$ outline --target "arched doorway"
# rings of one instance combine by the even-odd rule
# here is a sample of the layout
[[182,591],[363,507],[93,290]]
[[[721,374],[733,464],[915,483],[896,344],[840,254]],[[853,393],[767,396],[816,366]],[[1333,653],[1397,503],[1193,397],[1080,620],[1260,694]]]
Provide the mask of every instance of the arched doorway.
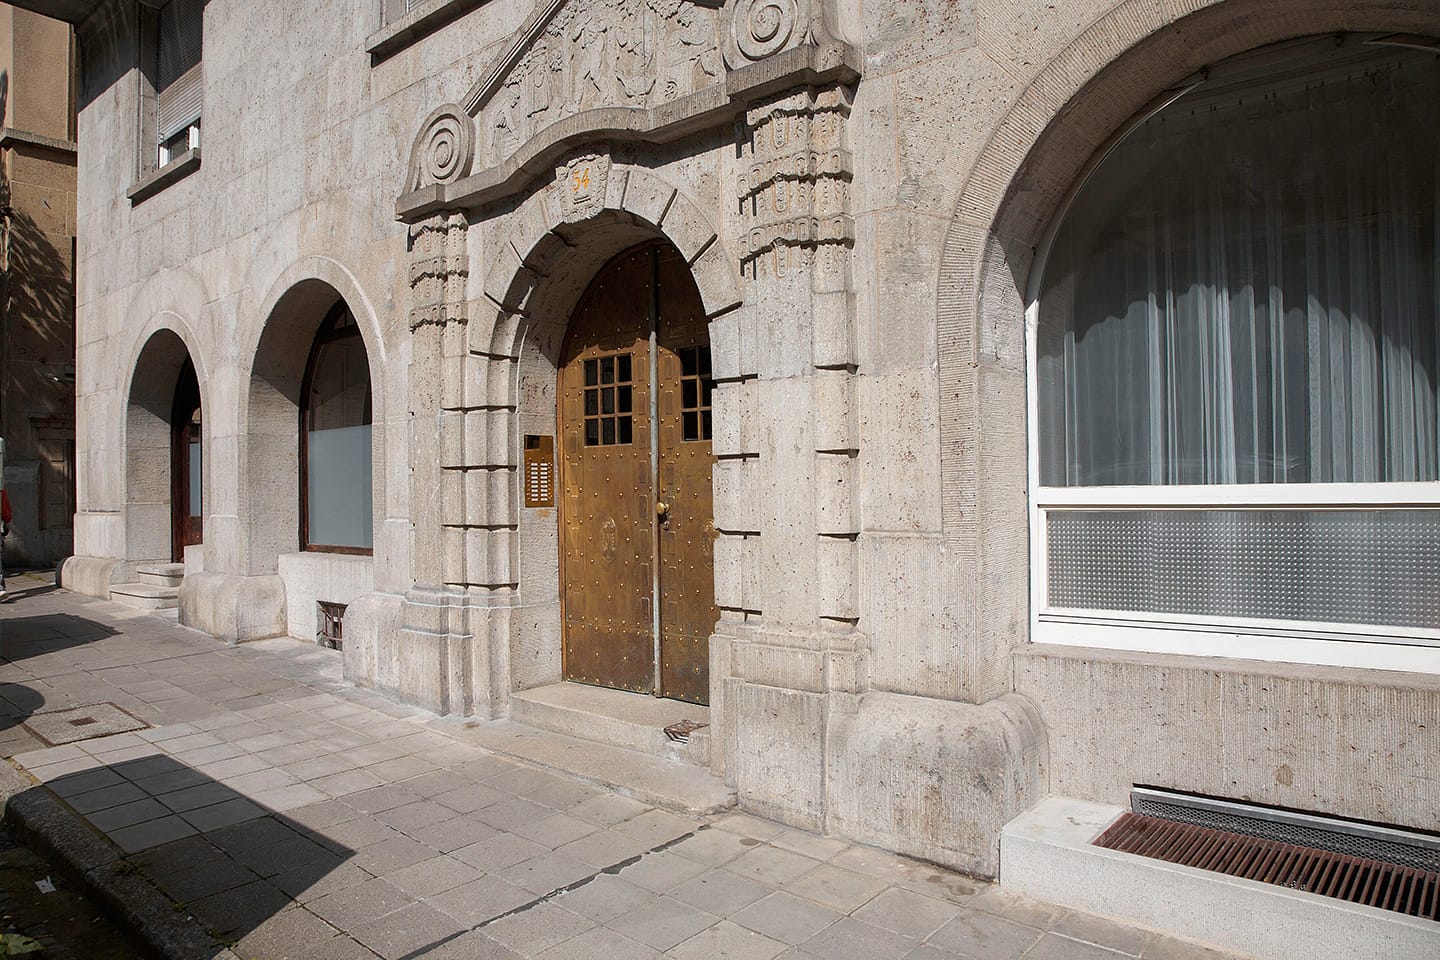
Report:
[[178,563],[184,561],[185,547],[203,544],[203,424],[200,391],[193,363],[187,358],[178,378],[171,412],[172,456],[171,485],[172,539],[171,560]]
[[183,563],[185,547],[203,542],[203,493],[201,391],[196,366],[184,340],[174,331],[164,327],[149,337],[139,354],[131,377],[126,412],[125,504],[126,560]]
[[561,583],[565,679],[700,703],[709,702],[709,638],[719,614],[714,601],[710,343],[701,296],[682,256],[667,243],[649,242],[622,252],[599,271],[573,312],[562,356],[556,407],[561,439]]

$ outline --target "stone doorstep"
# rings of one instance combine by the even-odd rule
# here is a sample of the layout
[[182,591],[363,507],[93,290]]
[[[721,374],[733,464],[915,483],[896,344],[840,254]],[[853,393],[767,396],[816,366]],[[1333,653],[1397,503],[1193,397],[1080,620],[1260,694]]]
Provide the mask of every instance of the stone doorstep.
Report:
[[456,739],[572,777],[644,803],[689,816],[717,813],[734,807],[737,793],[705,768],[623,748],[569,736],[510,720],[485,721],[461,717],[442,717],[430,722],[429,726]]
[[1000,885],[1003,890],[1136,926],[1146,927],[1215,949],[1270,960],[1313,960],[1318,949],[1334,957],[1385,957],[1394,960],[1425,960],[1436,956],[1440,930],[1430,921],[1304,892],[1093,846],[1092,842],[1125,808],[1054,796],[1004,826],[1000,843]]
[[58,866],[90,897],[100,903],[116,922],[134,932],[166,960],[192,960],[201,956],[214,960],[241,960],[233,951],[216,942],[196,919],[177,909],[167,897],[134,870],[111,842],[98,836],[90,826],[42,786],[4,761],[0,763],[0,814],[27,846]]
[[685,720],[709,724],[709,707],[571,682],[565,682],[516,692],[511,695],[511,719],[524,724],[568,736],[703,767],[708,765],[710,754],[710,728],[706,726],[692,732],[687,743],[674,742],[663,732],[666,726]]
[[113,584],[110,589],[110,600],[135,608],[152,610],[178,607],[179,587],[159,586],[149,583],[133,582],[134,583]]
[[138,567],[136,573],[139,582],[155,586],[178,588],[185,577],[185,564],[169,563],[171,564],[149,564]]

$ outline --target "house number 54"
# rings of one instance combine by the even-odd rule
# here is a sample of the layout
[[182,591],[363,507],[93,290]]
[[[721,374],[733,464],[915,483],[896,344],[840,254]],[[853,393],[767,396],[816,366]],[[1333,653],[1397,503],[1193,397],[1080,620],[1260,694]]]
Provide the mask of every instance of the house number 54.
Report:
[[575,170],[573,174],[573,183],[572,192],[577,193],[589,189],[590,185],[590,168],[587,166],[583,168]]

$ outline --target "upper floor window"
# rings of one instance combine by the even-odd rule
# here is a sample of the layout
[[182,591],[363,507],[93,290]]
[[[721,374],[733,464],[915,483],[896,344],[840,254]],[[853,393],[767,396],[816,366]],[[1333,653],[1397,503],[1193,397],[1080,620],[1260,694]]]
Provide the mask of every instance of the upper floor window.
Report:
[[329,313],[319,329],[311,349],[302,390],[303,403],[301,409],[302,549],[316,551],[370,553],[373,548],[372,468],[372,398],[367,354],[356,321],[343,300]]
[[1207,79],[1134,128],[1106,155],[1076,195],[1053,239],[1031,316],[1037,463],[1033,482],[1036,639],[1247,657],[1375,663],[1432,670],[1440,661],[1440,373],[1440,280],[1437,276],[1437,186],[1440,182],[1440,55],[1412,48],[1329,39],[1257,53],[1217,67]]
[[155,79],[159,164],[163,166],[199,144],[201,113],[203,94],[202,63],[202,43],[204,0],[170,0],[158,9],[156,26],[157,54]]

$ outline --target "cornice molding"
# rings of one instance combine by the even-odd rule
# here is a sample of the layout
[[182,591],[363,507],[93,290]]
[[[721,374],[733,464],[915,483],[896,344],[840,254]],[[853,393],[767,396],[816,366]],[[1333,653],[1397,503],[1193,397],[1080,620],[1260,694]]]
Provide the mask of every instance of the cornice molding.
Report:
[[73,158],[77,152],[77,143],[17,128],[6,127],[0,129],[0,149],[12,149],[22,146],[34,147],[65,154]]
[[[480,208],[521,192],[532,181],[554,177],[554,163],[570,151],[593,142],[663,144],[726,125],[745,112],[749,105],[779,92],[800,87],[855,83],[861,76],[861,59],[855,48],[840,42],[797,46],[766,59],[725,73],[724,79],[693,94],[655,107],[604,107],[572,115],[543,128],[500,163],[450,183],[434,183],[405,193],[397,200],[396,219],[409,223],[440,211]],[[557,8],[565,0],[552,0]],[[482,91],[484,80],[474,90]]]

